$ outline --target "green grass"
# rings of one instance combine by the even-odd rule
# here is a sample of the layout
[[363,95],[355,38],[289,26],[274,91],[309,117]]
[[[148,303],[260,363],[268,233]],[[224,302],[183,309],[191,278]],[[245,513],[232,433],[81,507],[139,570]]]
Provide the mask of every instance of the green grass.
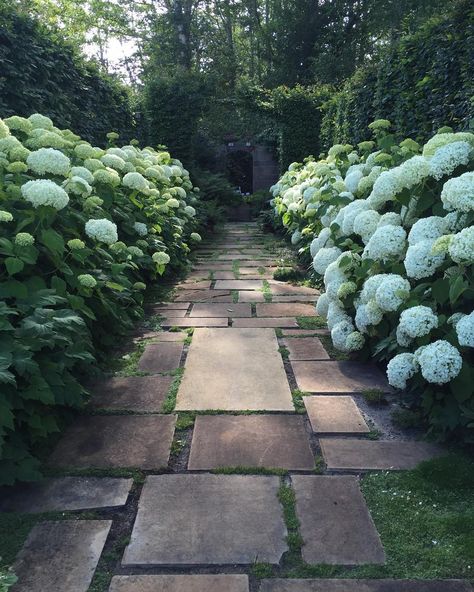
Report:
[[184,431],[194,427],[195,420],[196,416],[195,413],[189,412],[179,413],[177,419],[175,431]]
[[138,370],[138,363],[146,347],[146,345],[151,341],[147,339],[137,342],[132,350],[123,355],[119,358],[115,358],[108,362],[107,368],[104,368],[104,371],[111,372],[118,376],[144,376],[148,374]]
[[106,469],[98,468],[71,468],[59,469],[46,467],[42,469],[42,474],[46,477],[75,476],[104,477],[127,478],[132,478],[135,484],[139,484],[143,483],[145,479],[145,475],[141,470],[134,468],[110,468]]
[[300,329],[326,329],[327,327],[326,322],[323,318],[318,316],[310,317],[299,316],[295,318]]
[[287,528],[288,534],[286,539],[289,549],[284,557],[284,563],[287,568],[301,563],[301,549],[303,545],[303,541],[299,531],[300,524],[296,512],[296,503],[295,494],[292,488],[288,485],[282,483],[278,493],[278,498],[282,506],[284,520]]
[[239,291],[237,290],[231,290],[231,295],[233,304],[234,303],[238,303],[239,299]]
[[162,407],[162,412],[168,414],[173,412],[176,404],[176,399],[178,391],[184,372],[184,368],[180,368],[175,371],[174,381],[171,384],[169,389],[165,400]]
[[234,274],[235,279],[239,279],[240,277],[240,269],[239,271],[240,265],[240,260],[233,260],[232,265],[232,271]]
[[303,400],[303,396],[305,396],[309,393],[307,393],[298,389],[296,389],[292,391],[292,398],[296,413],[301,414],[302,414],[306,413],[306,409]]
[[109,590],[110,582],[114,574],[116,564],[118,563],[123,555],[124,551],[130,540],[129,537],[123,537],[115,542],[114,546],[108,551],[102,554],[97,568],[90,586],[87,592],[106,592]]
[[272,295],[270,285],[268,281],[267,280],[263,280],[262,285],[262,291],[264,295],[265,302],[269,303],[272,302]]
[[367,404],[375,406],[387,404],[387,400],[385,396],[384,392],[378,389],[367,389],[361,392],[363,397]]
[[284,360],[288,360],[289,356],[289,351],[287,347],[285,346],[280,346],[278,349],[279,352]]

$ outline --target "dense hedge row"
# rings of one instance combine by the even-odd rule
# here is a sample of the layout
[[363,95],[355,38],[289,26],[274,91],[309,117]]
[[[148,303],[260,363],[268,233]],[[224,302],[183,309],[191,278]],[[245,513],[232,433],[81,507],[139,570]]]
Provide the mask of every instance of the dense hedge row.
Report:
[[141,317],[143,296],[147,281],[154,281],[170,268],[184,268],[191,245],[201,239],[196,232],[199,206],[198,190],[193,188],[188,172],[168,152],[137,148],[135,144],[116,148],[117,133],[109,134],[110,146],[105,150],[92,146],[70,131],[56,128],[48,117],[36,113],[27,119],[15,115],[0,122],[0,391],[0,484],[36,477],[38,464],[33,451],[46,436],[59,429],[62,417],[83,404],[86,396],[81,379],[92,363]]
[[95,64],[87,61],[70,46],[42,28],[38,22],[2,7],[0,18],[0,118],[15,114],[27,116],[34,112],[41,112],[54,119],[58,126],[71,129],[92,143],[105,143],[107,132],[113,129],[120,129],[123,138],[129,139],[135,135],[130,91],[117,80],[101,72]]
[[443,129],[422,146],[410,138],[398,143],[388,120],[379,120],[370,125],[375,134],[375,141],[360,142],[356,150],[352,145],[334,144],[323,160],[308,159],[304,164],[293,163],[273,189],[275,214],[291,234],[293,243],[312,256],[314,272],[325,288],[316,305],[317,312],[327,320],[334,346],[353,355],[386,363],[389,384],[400,390],[401,401],[423,415],[433,435],[439,438],[455,437],[474,443],[474,134]]

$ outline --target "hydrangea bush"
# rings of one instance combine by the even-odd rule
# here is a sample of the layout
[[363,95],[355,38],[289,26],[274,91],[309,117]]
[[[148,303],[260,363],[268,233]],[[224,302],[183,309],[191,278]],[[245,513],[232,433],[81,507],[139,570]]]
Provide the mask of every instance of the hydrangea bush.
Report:
[[36,477],[38,464],[31,451],[41,439],[58,429],[63,412],[82,405],[86,394],[80,379],[88,366],[142,315],[143,291],[147,284],[170,270],[177,270],[187,264],[187,255],[200,238],[196,214],[199,204],[199,190],[193,187],[186,169],[167,152],[148,148],[141,149],[134,143],[119,147],[115,145],[119,134],[109,133],[109,148],[103,149],[89,144],[69,130],[57,129],[50,118],[34,113],[30,118],[14,116],[0,122],[0,484]]
[[303,255],[312,259],[312,272],[324,291],[317,302],[317,313],[326,317],[335,348],[363,358],[375,358],[386,366],[389,383],[400,392],[405,402],[422,410],[433,434],[441,438],[455,435],[474,442],[474,377],[473,358],[474,336],[474,134],[467,132],[454,133],[450,128],[443,128],[423,146],[409,138],[397,144],[388,120],[378,120],[370,125],[375,139],[352,145],[334,145],[320,161],[308,159],[303,163],[293,163],[272,190],[274,211]]

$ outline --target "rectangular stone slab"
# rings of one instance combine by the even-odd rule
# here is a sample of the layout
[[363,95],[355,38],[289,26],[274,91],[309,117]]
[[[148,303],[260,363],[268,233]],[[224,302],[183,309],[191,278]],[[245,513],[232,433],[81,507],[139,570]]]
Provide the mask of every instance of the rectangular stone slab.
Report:
[[196,281],[192,281],[188,280],[176,286],[180,288],[188,290],[194,290],[209,289],[211,286],[211,280]]
[[254,467],[277,468],[292,470],[312,470],[314,466],[314,459],[306,432],[303,417],[294,415],[260,415],[240,416],[223,415],[219,416],[198,416],[195,423],[188,467],[189,470],[209,470],[221,467]]
[[239,291],[238,299],[239,303],[247,303],[264,302],[265,298],[263,292],[255,291]]
[[6,488],[0,492],[0,512],[13,512],[36,513],[59,511],[82,510],[87,509],[117,507],[125,505],[128,495],[133,483],[133,479],[127,479],[104,477],[63,477],[47,479],[41,482],[29,483],[22,483],[15,486]]
[[366,423],[363,416],[352,397],[348,396],[328,396],[321,395],[315,396],[303,397],[303,401],[307,411],[313,431],[322,434],[338,434],[367,433],[371,431]]
[[385,564],[385,556],[381,542],[359,487],[358,477],[352,476],[296,476],[291,477],[296,497],[296,509],[300,524],[300,532],[304,542],[301,553],[305,562],[312,564],[351,565],[374,564]]
[[407,470],[415,468],[421,462],[439,456],[441,450],[436,446],[425,442],[407,441],[379,441],[351,439],[337,439],[321,438],[320,442],[324,459],[329,470]]
[[233,410],[257,410],[294,411],[289,387],[274,331],[270,329],[245,329],[225,328],[223,329],[196,329],[186,360],[184,376],[178,392],[176,410],[208,410],[212,409]]
[[190,303],[191,302],[172,302],[170,303],[157,303],[150,306],[151,309],[156,310],[185,310],[189,307]]
[[176,342],[183,341],[187,336],[186,332],[166,331],[152,331],[144,330],[139,337],[135,338],[134,341],[138,341],[142,339],[148,339],[152,338],[158,341],[163,342]]
[[263,281],[261,280],[233,279],[235,280],[217,280],[215,286],[216,289],[233,290],[261,290],[263,287]]
[[293,361],[291,364],[294,371],[296,380],[300,389],[307,392],[324,393],[346,393],[359,392],[369,389],[379,389],[385,392],[391,392],[386,378],[383,374],[375,365],[349,361]]
[[232,304],[198,303],[193,306],[190,315],[191,318],[198,317],[205,317],[209,318],[220,317],[230,317],[234,318],[239,317],[251,317],[252,313],[251,306],[250,304]]
[[173,376],[132,376],[128,377],[115,377],[95,384],[92,389],[93,393],[92,398],[90,403],[92,407],[107,409],[115,409],[148,412],[159,412],[167,395],[169,389],[173,380]]
[[54,522],[43,522],[34,526],[30,532],[27,539],[14,564],[14,572],[19,579],[11,591],[20,592],[87,592],[91,582],[111,526],[113,521],[97,520],[66,520]]
[[62,467],[124,468],[159,469],[167,466],[176,422],[176,415],[123,415],[119,416],[92,416],[78,418],[64,433],[49,460],[51,466]]
[[213,274],[214,279],[217,280],[227,280],[236,279],[234,272],[230,271],[215,271]]
[[307,338],[295,339],[287,339],[283,341],[284,346],[288,349],[290,361],[297,360],[329,360],[330,358],[321,341],[316,337],[305,337]]
[[230,290],[219,290],[215,289],[213,290],[178,290],[177,292],[176,301],[205,302],[211,301],[215,298],[221,296],[227,296],[231,298],[231,294]]
[[295,318],[286,318],[282,317],[276,318],[257,318],[239,319],[235,319],[233,323],[233,327],[241,328],[245,327],[262,328],[271,328],[294,327],[298,327],[298,324]]
[[298,337],[316,335],[314,334],[323,335],[328,335],[330,332],[326,329],[298,329],[296,330],[291,329],[283,330],[283,337]]
[[257,317],[289,317],[304,316],[308,317],[316,315],[315,307],[313,305],[304,303],[265,303],[263,304],[257,304],[256,309]]
[[155,309],[155,314],[157,314],[163,317],[168,318],[182,318],[186,316],[187,310],[183,310],[161,309]]
[[109,592],[249,592],[248,576],[236,574],[208,574],[204,575],[147,575],[117,576],[113,576]]
[[472,592],[473,588],[467,581],[457,580],[402,580],[386,579],[382,580],[340,579],[272,579],[262,581],[260,592]]
[[155,343],[147,345],[139,361],[138,368],[141,371],[151,373],[169,372],[179,367],[180,362],[183,350],[183,344],[178,342],[163,342],[161,343]]
[[317,296],[319,293],[317,290],[306,286],[302,286],[294,285],[274,280],[269,281],[271,291],[274,295],[297,294]]
[[265,476],[165,474],[147,477],[142,493],[130,543],[126,549],[122,562],[123,566],[230,565],[228,564],[245,565],[259,561],[277,564],[287,548],[285,540],[287,533],[277,496],[280,483],[278,477]]
[[210,318],[188,317],[183,319],[168,319],[163,322],[163,327],[228,327],[228,318]]
[[290,295],[272,295],[272,303],[280,303],[299,302],[303,302],[308,303],[314,306],[314,296],[310,295],[300,294],[292,294]]

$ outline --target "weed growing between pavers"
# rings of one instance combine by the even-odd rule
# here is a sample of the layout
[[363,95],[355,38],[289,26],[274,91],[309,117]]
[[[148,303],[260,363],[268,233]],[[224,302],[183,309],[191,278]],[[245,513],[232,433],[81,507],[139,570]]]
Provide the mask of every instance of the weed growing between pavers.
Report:
[[168,391],[165,401],[163,402],[162,411],[164,413],[169,414],[173,412],[175,408],[177,395],[178,391],[184,372],[184,368],[180,368],[175,371],[174,375],[174,379]]
[[326,321],[321,317],[316,316],[312,317],[299,316],[295,318],[300,329],[326,329],[327,327]]
[[232,261],[232,271],[234,274],[235,279],[239,279],[240,277],[240,260],[237,259]]
[[296,389],[291,392],[294,408],[295,406],[295,412],[299,414],[306,414],[306,409],[303,401],[303,397],[310,394],[298,389]]
[[126,547],[130,541],[130,537],[120,537],[114,544],[112,548],[102,554],[95,572],[90,586],[87,592],[108,592],[111,580],[115,572],[115,567],[122,557]]
[[239,299],[239,291],[237,290],[231,290],[232,303],[238,303]]
[[272,302],[272,295],[270,285],[268,281],[263,279],[262,284],[262,291],[264,295],[265,302],[270,303]]
[[290,267],[278,267],[273,274],[273,278],[278,281],[282,281],[292,283],[300,283],[304,281],[307,274],[302,270],[298,268]]
[[288,360],[289,358],[289,353],[290,353],[287,347],[285,346],[280,346],[278,349],[279,352],[284,360]]
[[196,418],[196,414],[191,412],[182,412],[178,414],[175,429],[175,431],[185,431],[194,427],[195,420]]
[[187,346],[191,345],[192,339],[192,337],[194,333],[194,328],[189,328],[187,329],[186,330],[187,336],[184,340],[184,345]]
[[95,468],[91,467],[81,468],[63,468],[46,467],[42,469],[43,477],[63,477],[67,476],[82,477],[103,477],[126,478],[132,478],[135,484],[142,484],[145,479],[145,473],[139,469],[133,468]]
[[270,475],[285,476],[289,475],[288,470],[277,468],[256,467],[238,466],[231,466],[227,467],[219,467],[210,471],[214,474],[235,475]]
[[368,405],[378,406],[379,405],[385,405],[389,403],[386,398],[384,392],[378,389],[365,389],[361,393],[365,401]]
[[286,539],[289,549],[285,554],[283,559],[283,563],[287,568],[298,564],[302,561],[301,556],[301,549],[303,545],[303,540],[299,532],[300,523],[296,513],[296,501],[295,494],[291,486],[282,482],[278,494],[278,498],[282,506],[284,520],[287,528],[288,534]]
[[265,267],[261,267],[261,266],[257,268],[258,272],[260,275],[264,275],[266,272]]

